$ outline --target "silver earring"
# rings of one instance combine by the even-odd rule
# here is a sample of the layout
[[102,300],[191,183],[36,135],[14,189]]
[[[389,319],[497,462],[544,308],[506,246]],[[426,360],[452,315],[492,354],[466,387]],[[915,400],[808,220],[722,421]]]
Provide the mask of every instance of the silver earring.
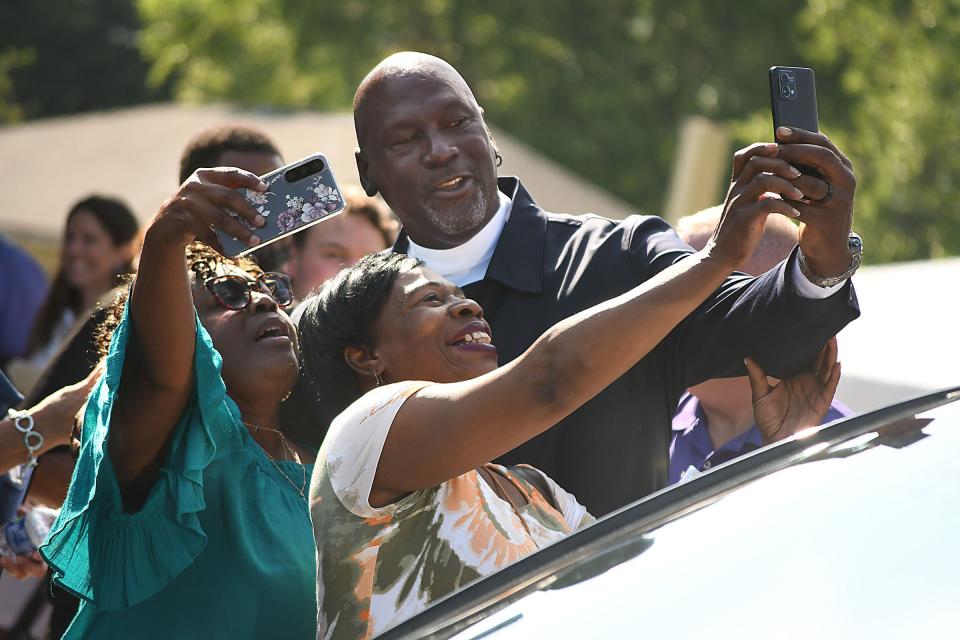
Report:
[[499,151],[495,151],[495,163],[498,168],[502,165],[503,159]]
[[376,381],[376,386],[378,387],[382,385],[383,384],[383,380],[382,379],[377,371],[374,371],[373,374]]

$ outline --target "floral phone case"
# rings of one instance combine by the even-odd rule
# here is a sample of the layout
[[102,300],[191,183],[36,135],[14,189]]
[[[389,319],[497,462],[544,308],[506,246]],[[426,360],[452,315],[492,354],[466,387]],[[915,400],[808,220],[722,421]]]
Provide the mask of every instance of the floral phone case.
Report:
[[263,193],[242,188],[238,190],[266,220],[265,226],[257,228],[231,211],[226,210],[261,239],[261,243],[253,247],[228,235],[220,229],[216,230],[225,256],[239,256],[252,252],[289,235],[300,231],[342,211],[345,203],[328,162],[323,154],[315,154],[285,166],[261,177],[268,187]]

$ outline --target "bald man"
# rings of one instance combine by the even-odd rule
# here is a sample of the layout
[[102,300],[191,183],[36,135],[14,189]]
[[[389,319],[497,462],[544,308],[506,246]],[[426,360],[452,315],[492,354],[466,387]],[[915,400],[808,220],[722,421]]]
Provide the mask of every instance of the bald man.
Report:
[[[355,94],[354,116],[359,144],[356,157],[361,183],[369,196],[379,193],[402,221],[403,230],[393,250],[420,258],[479,302],[492,326],[501,365],[512,361],[556,322],[627,291],[693,252],[660,217],[634,215],[622,221],[549,213],[540,208],[516,177],[497,178],[500,156],[473,92],[457,71],[445,61],[422,53],[406,52],[387,57],[366,76]],[[785,264],[757,278],[733,276],[644,359],[562,423],[500,459],[505,465],[526,462],[538,467],[576,495],[594,514],[603,515],[667,484],[671,417],[684,390],[706,379],[743,374],[743,358],[751,354],[770,373],[786,377],[806,368],[826,341],[860,313],[848,277],[857,263],[848,240],[855,182],[848,160],[820,133],[781,131],[784,144],[756,144],[736,154],[733,175],[756,188],[733,193],[761,211],[800,217],[804,224],[799,243],[804,259],[795,251]],[[816,166],[824,179],[802,176],[790,163]],[[794,201],[761,196],[772,191]]]
[[[792,435],[802,428],[824,423],[850,415],[852,411],[834,398],[841,368],[836,360],[836,340],[832,339],[824,348],[812,371],[803,372],[786,381],[769,381],[760,367],[751,361],[747,376],[707,380],[691,388],[682,396],[672,423],[669,481],[672,485],[682,479],[691,470],[704,471],[770,443]],[[754,276],[767,272],[789,256],[797,244],[798,228],[782,216],[770,216],[767,221],[764,233],[754,252],[740,270]],[[677,234],[695,250],[703,249],[711,239],[722,215],[722,207],[716,206],[680,219],[677,223]],[[790,386],[795,389],[791,411],[779,413],[774,421],[763,422],[765,405],[776,399],[776,394],[785,394]]]

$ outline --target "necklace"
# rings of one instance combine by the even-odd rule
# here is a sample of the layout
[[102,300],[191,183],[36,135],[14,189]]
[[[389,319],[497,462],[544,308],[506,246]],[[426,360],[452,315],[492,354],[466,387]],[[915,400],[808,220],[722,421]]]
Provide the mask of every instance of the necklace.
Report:
[[[307,481],[306,477],[305,468],[296,452],[290,446],[286,441],[284,434],[278,429],[265,427],[245,422],[242,423],[255,431],[265,431],[278,434],[285,452],[289,454],[289,460],[295,462],[300,466],[303,477],[301,486],[298,487],[291,478],[287,475],[276,461],[273,456],[267,453],[267,457],[277,470],[297,492],[305,501],[307,499],[305,493]],[[285,454],[284,459],[288,459]]]

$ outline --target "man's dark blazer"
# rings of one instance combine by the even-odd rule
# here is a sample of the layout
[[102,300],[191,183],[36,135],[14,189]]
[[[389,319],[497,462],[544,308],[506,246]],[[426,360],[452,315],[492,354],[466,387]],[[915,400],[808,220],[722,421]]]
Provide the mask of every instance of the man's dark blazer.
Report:
[[[752,356],[771,376],[786,377],[809,367],[826,341],[860,313],[851,282],[825,300],[802,298],[795,290],[786,267],[790,260],[756,278],[736,273],[632,369],[558,425],[497,460],[505,464],[529,463],[544,471],[596,515],[602,515],[666,486],[671,420],[683,390],[710,378],[744,375],[743,357]],[[465,293],[482,305],[503,365],[522,354],[542,333],[560,320],[625,292],[693,252],[662,218],[651,216],[631,216],[619,222],[592,215],[565,215],[546,212],[537,206],[517,178],[500,178],[498,186],[514,203],[483,281],[463,286]],[[402,233],[393,250],[405,253],[410,241]]]

